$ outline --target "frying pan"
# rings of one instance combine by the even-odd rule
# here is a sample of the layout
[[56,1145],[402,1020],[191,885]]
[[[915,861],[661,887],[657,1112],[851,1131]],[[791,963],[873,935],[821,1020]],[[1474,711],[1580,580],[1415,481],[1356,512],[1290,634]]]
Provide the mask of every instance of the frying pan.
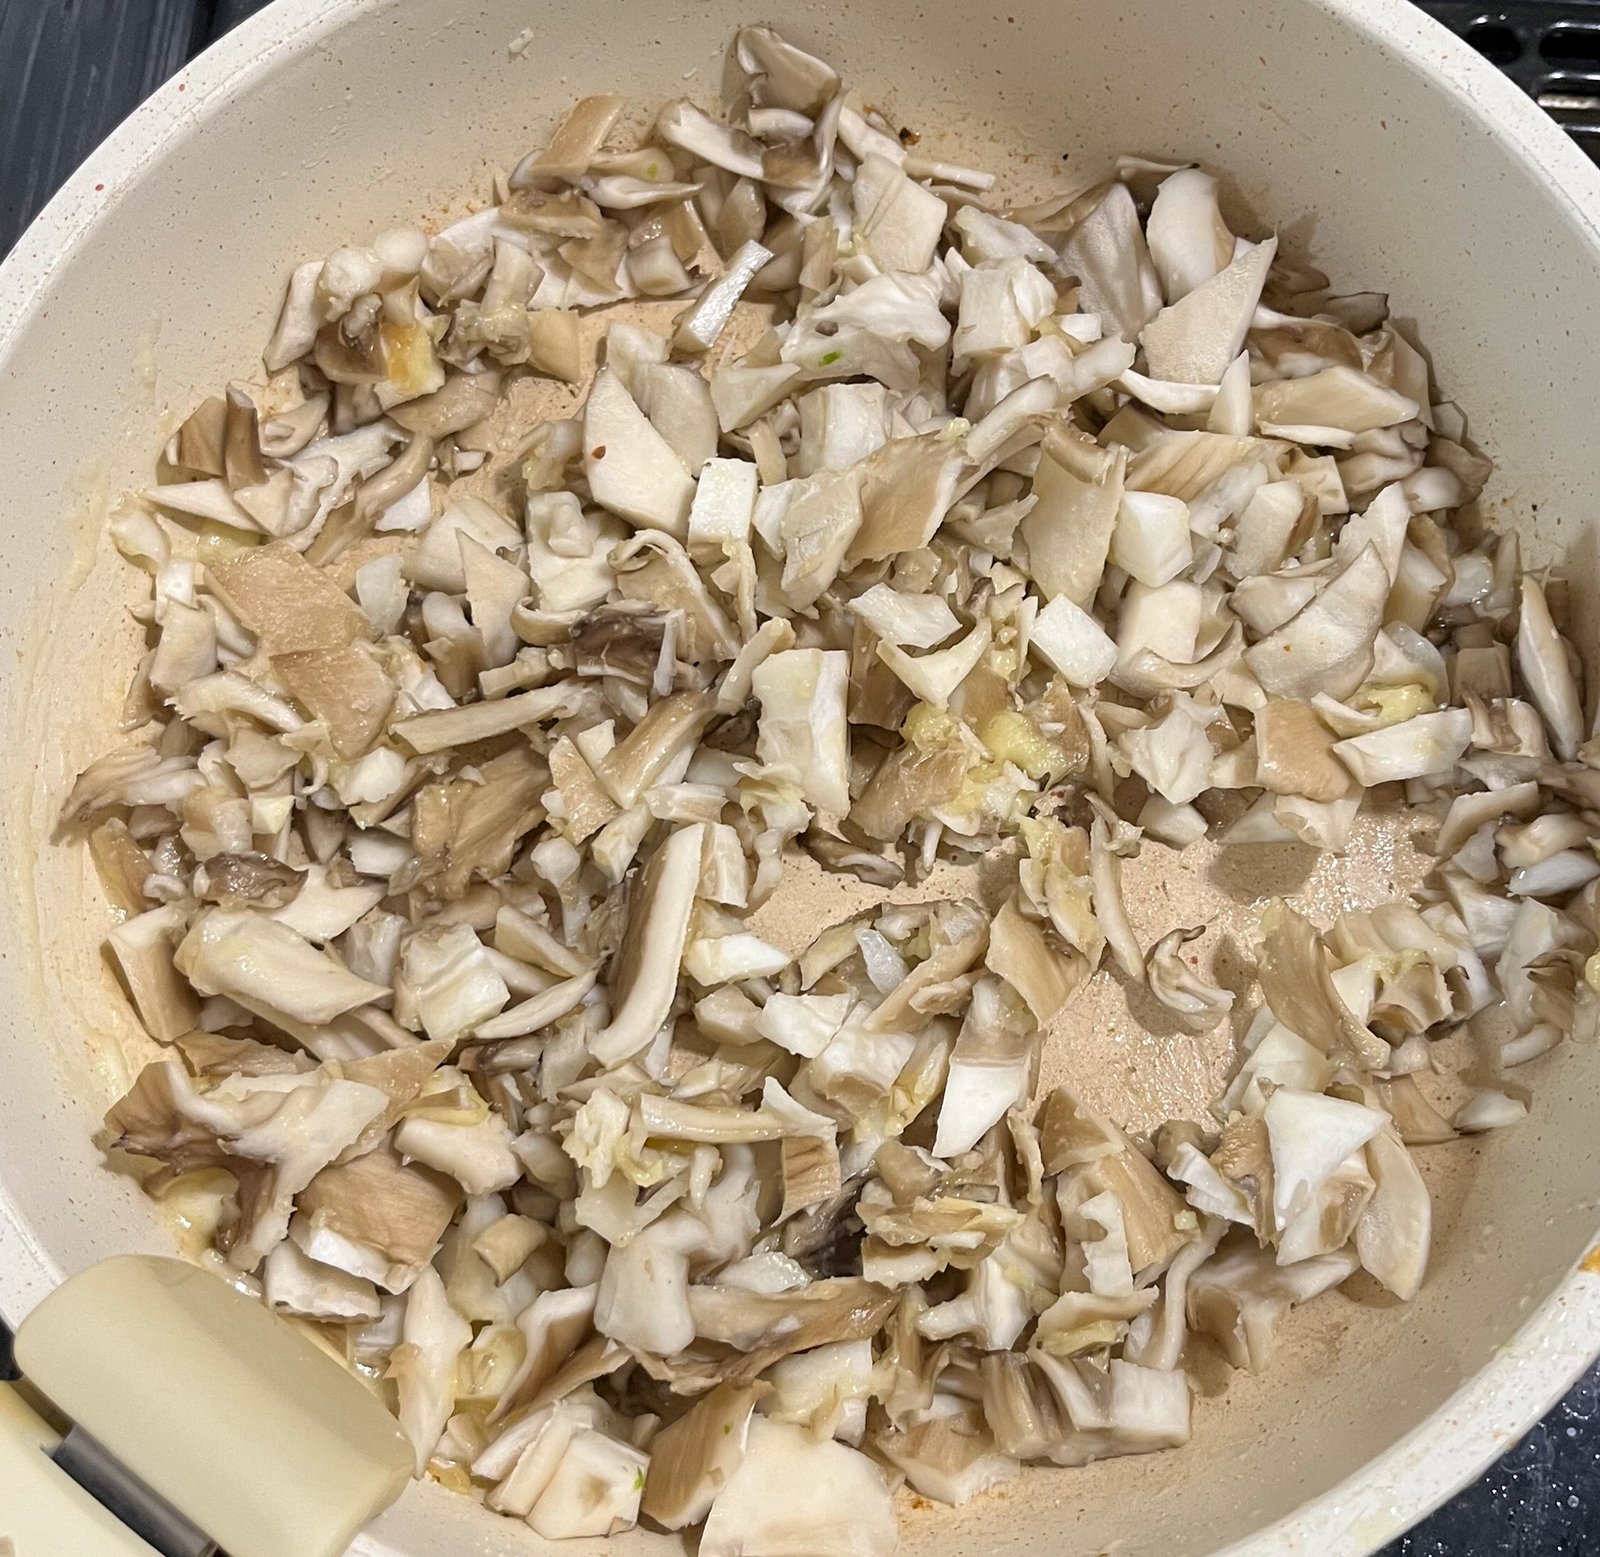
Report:
[[[207,386],[251,372],[291,264],[422,213],[449,214],[529,149],[579,94],[620,90],[645,105],[682,93],[715,99],[724,44],[739,23],[769,20],[835,63],[886,112],[959,160],[1000,169],[1005,191],[1026,196],[1086,183],[1120,152],[1198,159],[1227,173],[1231,215],[1353,287],[1382,287],[1431,352],[1437,380],[1497,465],[1488,514],[1593,599],[1600,456],[1590,387],[1600,323],[1600,174],[1512,84],[1402,0],[1128,0],[1114,8],[1073,0],[795,5],[772,17],[720,0],[687,7],[599,0],[277,0],[162,89],[75,175],[0,267],[0,688],[7,736],[0,748],[0,1311],[14,1325],[65,1275],[125,1250],[169,1252],[184,1238],[124,1177],[109,1173],[89,1139],[101,1112],[145,1055],[98,945],[109,922],[83,852],[48,841],[66,785],[106,742],[139,641],[124,608],[138,587],[104,537],[116,494],[145,480],[161,436]],[[1430,1280],[1410,1307],[1365,1307],[1334,1295],[1293,1317],[1275,1368],[1199,1405],[1193,1444],[1180,1452],[1026,1476],[964,1509],[904,1508],[903,1543],[910,1554],[1103,1552],[1129,1557],[1370,1552],[1449,1494],[1529,1426],[1600,1349],[1600,1261],[1588,1257],[1600,1220],[1600,1133],[1592,1128],[1600,1052],[1568,1043],[1521,1073],[1536,1091],[1531,1117],[1517,1129],[1433,1150],[1438,1239]],[[354,1548],[368,1557],[450,1552],[499,1557],[538,1549],[533,1533],[431,1485],[414,1485]],[[1182,1104],[1216,1056],[1174,1073],[1134,1036],[1124,1114]],[[618,1554],[677,1549],[677,1539],[637,1532],[613,1542]],[[1579,609],[1575,627],[1592,664],[1600,614]],[[1276,887],[1233,883],[1235,902]],[[1067,1045],[1060,1064],[1096,1064]]]

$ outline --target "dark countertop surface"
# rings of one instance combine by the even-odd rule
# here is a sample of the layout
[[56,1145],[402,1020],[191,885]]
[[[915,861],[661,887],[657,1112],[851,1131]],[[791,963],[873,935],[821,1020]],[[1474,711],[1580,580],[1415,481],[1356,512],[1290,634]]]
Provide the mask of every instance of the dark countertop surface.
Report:
[[[29,219],[101,139],[146,96],[209,43],[260,6],[258,0],[0,0],[0,257],[7,253]],[[1504,1455],[1480,1480],[1387,1549],[1382,1557],[1596,1557],[1600,1552],[1600,1373],[1597,1366],[1524,1440]],[[1556,12],[1586,9],[1509,0],[1497,6],[1444,1],[1429,5],[1491,57],[1517,47],[1524,61],[1537,52],[1536,30]]]

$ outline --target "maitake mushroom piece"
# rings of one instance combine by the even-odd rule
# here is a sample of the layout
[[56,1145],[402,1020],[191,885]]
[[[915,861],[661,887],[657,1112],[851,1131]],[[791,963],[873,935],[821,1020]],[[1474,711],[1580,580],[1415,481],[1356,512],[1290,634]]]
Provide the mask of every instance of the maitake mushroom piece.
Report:
[[[205,397],[166,444],[158,482],[116,514],[113,540],[152,583],[120,743],[80,774],[65,802],[119,918],[107,947],[137,1017],[165,1050],[108,1114],[106,1138],[156,1193],[198,1174],[217,1206],[216,1253],[365,1370],[387,1374],[418,1468],[555,1538],[701,1525],[702,1554],[889,1554],[897,1540],[890,1479],[958,1504],[1037,1461],[1067,1466],[1186,1442],[1194,1358],[1265,1368],[1287,1312],[1361,1271],[1407,1301],[1430,1257],[1430,1196],[1411,1151],[1523,1118],[1526,1091],[1492,1074],[1450,1120],[1432,1087],[1433,1039],[1502,1002],[1509,1023],[1491,1058],[1508,1071],[1600,1026],[1600,783],[1562,579],[1524,571],[1516,541],[1455,520],[1492,474],[1380,293],[1340,294],[1271,236],[1230,230],[1210,171],[1129,160],[1090,189],[1023,210],[986,209],[991,176],[939,160],[847,93],[834,69],[762,26],[733,38],[720,118],[680,100],[625,145],[621,98],[589,97],[470,214],[437,231],[397,228],[295,268],[257,379]],[[1344,847],[1359,813],[1410,803],[1437,865],[1415,898],[1317,923],[1286,901],[1262,906],[1255,1000],[1214,981],[1199,928],[1145,927],[1123,898],[1122,861],[1217,834],[1219,847]],[[1043,1050],[1084,984],[1112,969],[1190,1033],[1254,1012],[1212,1115],[1135,1138],[1067,1086],[1035,1101]],[[796,860],[872,884],[882,901],[790,953],[751,924]],[[985,899],[925,900],[930,871],[983,858]]]

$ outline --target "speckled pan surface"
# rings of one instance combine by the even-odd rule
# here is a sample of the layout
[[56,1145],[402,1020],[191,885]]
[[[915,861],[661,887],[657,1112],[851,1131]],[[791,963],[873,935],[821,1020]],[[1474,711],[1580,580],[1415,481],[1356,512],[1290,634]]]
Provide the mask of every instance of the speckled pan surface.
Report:
[[[6,935],[0,943],[0,1312],[15,1322],[59,1275],[119,1250],[170,1248],[172,1234],[127,1183],[104,1172],[89,1138],[98,1114],[141,1055],[96,945],[105,925],[84,860],[47,842],[65,782],[104,742],[135,647],[123,577],[101,533],[109,501],[145,475],[161,429],[201,386],[250,371],[289,264],[399,219],[460,204],[583,92],[620,89],[644,101],[716,89],[723,41],[739,21],[772,20],[832,57],[895,117],[1032,190],[1086,179],[1118,150],[1197,157],[1232,173],[1238,209],[1352,285],[1386,286],[1431,349],[1441,386],[1471,412],[1473,433],[1499,463],[1497,513],[1593,598],[1600,441],[1593,437],[1592,348],[1600,336],[1600,175],[1506,82],[1410,7],[1378,0],[1131,0],[1113,9],[1079,0],[1006,0],[992,13],[950,0],[793,7],[776,16],[723,0],[688,8],[560,0],[279,0],[160,92],[66,187],[0,270],[0,642],[5,670],[0,845]],[[1432,1277],[1410,1312],[1326,1299],[1294,1326],[1275,1372],[1199,1409],[1195,1442],[1183,1453],[1031,1476],[961,1511],[906,1510],[905,1547],[915,1553],[1116,1551],[1120,1557],[1367,1553],[1445,1496],[1533,1421],[1600,1347],[1600,1276],[1576,1270],[1600,1226],[1600,1137],[1592,1127],[1600,1054],[1567,1046],[1537,1064],[1531,1120],[1439,1162],[1440,1244]],[[415,1487],[359,1549],[370,1557],[527,1553],[540,1545],[530,1533],[432,1487]],[[1064,1032],[1058,1061],[1068,1070],[1093,1055],[1086,1033]],[[615,1545],[666,1551],[677,1543],[641,1533]],[[1134,1045],[1134,1070],[1171,1058]],[[506,45],[529,26],[535,42],[518,58]],[[1600,612],[1578,620],[1593,652]]]

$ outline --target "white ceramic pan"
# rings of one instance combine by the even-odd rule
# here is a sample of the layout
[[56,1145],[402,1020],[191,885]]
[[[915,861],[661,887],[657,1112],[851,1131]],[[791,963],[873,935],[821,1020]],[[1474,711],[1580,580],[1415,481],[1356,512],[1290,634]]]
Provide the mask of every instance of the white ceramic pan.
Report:
[[[47,839],[68,780],[104,744],[136,646],[125,577],[102,533],[109,502],[148,474],[158,435],[203,387],[252,370],[289,264],[485,188],[487,167],[511,165],[580,93],[620,90],[648,103],[687,91],[715,97],[723,43],[741,21],[773,21],[832,59],[894,115],[968,162],[1004,166],[1013,188],[1086,178],[1118,151],[1200,158],[1231,173],[1237,206],[1351,286],[1385,286],[1432,351],[1438,378],[1499,466],[1492,507],[1535,557],[1560,563],[1591,602],[1597,578],[1591,526],[1600,497],[1593,382],[1600,323],[1600,175],[1513,86],[1402,0],[1012,0],[798,5],[772,16],[728,0],[683,7],[596,0],[279,0],[159,92],[71,181],[0,270],[0,625],[6,719],[0,798],[0,1311],[15,1323],[61,1275],[124,1249],[171,1249],[173,1233],[128,1182],[105,1171],[89,1136],[139,1053],[98,949],[105,919],[86,861]],[[1537,1098],[1527,1123],[1456,1152],[1440,1190],[1439,1247],[1429,1281],[1411,1309],[1363,1309],[1334,1296],[1297,1318],[1278,1366],[1199,1409],[1194,1442],[1183,1452],[1029,1476],[961,1511],[907,1510],[905,1544],[911,1553],[1352,1554],[1369,1552],[1458,1487],[1535,1420],[1600,1348],[1600,1277],[1581,1268],[1600,1219],[1600,1054],[1568,1044],[1530,1068]],[[528,1553],[533,1534],[434,1487],[414,1486],[359,1549],[369,1554]],[[634,1534],[617,1551],[676,1548],[667,1538]],[[1577,620],[1592,655],[1600,614]],[[534,41],[518,56],[507,45],[529,27]]]

